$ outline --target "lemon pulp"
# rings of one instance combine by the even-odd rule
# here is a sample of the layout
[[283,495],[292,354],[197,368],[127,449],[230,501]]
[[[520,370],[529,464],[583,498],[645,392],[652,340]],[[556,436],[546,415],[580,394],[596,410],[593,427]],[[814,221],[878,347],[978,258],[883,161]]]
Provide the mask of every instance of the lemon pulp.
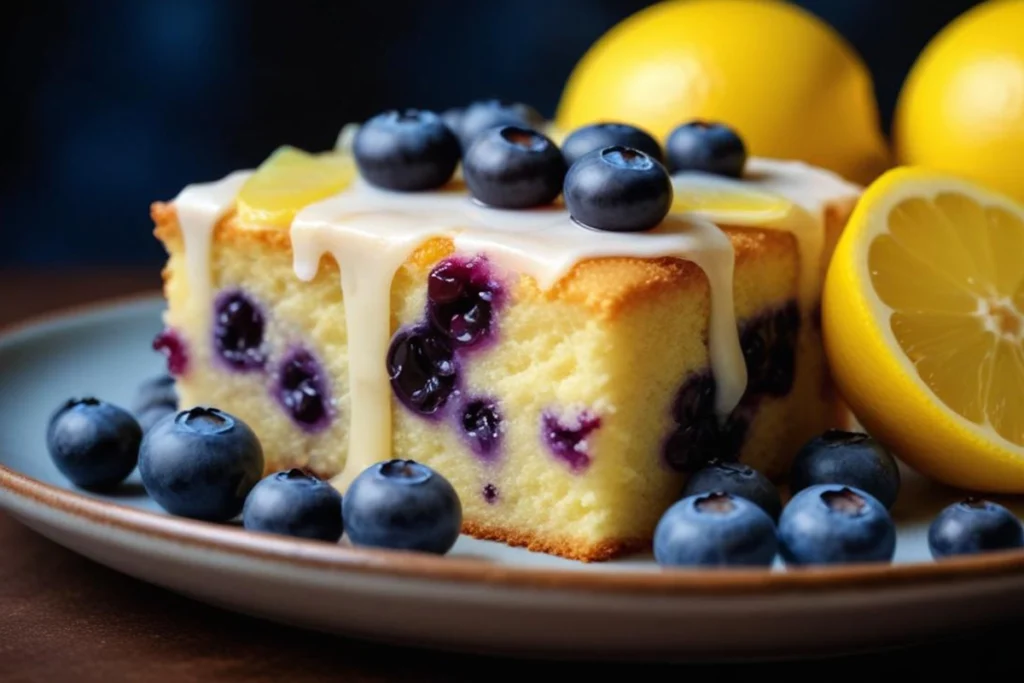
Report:
[[675,214],[691,213],[719,222],[736,222],[742,224],[756,224],[769,223],[787,216],[794,206],[786,197],[770,192],[752,189],[743,182],[717,177],[685,174],[673,177],[673,202],[670,211]]
[[283,146],[268,157],[242,187],[237,200],[239,218],[246,223],[275,226],[287,226],[298,211],[312,203],[325,199],[342,190],[350,184],[356,175],[356,167],[351,155],[333,152],[318,154],[313,154],[288,146]]
[[888,214],[888,232],[873,237],[868,254],[868,267],[873,288],[881,301],[892,310],[888,323],[895,338],[923,381],[946,406],[974,424],[988,427],[1011,443],[1024,447],[1024,219],[999,206],[983,205],[964,194],[946,190],[931,197],[909,197],[898,202]]

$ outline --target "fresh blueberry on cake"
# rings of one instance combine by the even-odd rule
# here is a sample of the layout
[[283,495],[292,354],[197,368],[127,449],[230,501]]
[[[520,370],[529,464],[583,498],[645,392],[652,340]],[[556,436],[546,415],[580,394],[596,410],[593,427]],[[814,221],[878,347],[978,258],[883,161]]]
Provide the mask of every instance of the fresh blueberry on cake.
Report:
[[666,143],[666,153],[669,169],[673,172],[692,170],[738,178],[742,176],[747,159],[747,150],[742,138],[730,127],[718,122],[708,122],[697,120],[680,125],[671,132]]
[[52,460],[60,472],[75,485],[87,490],[104,491],[114,488],[126,479],[136,467],[143,434],[142,428],[132,414],[120,407],[93,397],[68,399],[51,416],[47,426],[46,443]]
[[673,193],[671,178],[663,166],[649,155],[637,149],[616,145],[596,150],[585,155],[573,164],[565,178],[565,203],[571,217],[580,224],[597,230],[619,232],[641,232],[651,230],[664,220],[672,205]]
[[788,565],[829,565],[833,564],[891,562],[895,552],[896,532],[894,523],[884,505],[865,491],[843,485],[819,484],[802,490],[791,498],[784,508],[778,523],[778,532],[781,556]]
[[928,544],[931,555],[936,559],[962,555],[969,555],[1014,549],[1024,547],[1024,528],[1018,518],[1007,508],[997,503],[974,497],[969,497],[945,507],[930,524],[928,535]]
[[764,510],[748,499],[722,491],[713,491],[705,494],[694,494],[681,500],[668,509],[656,528],[653,543],[655,560],[659,565],[672,567],[741,566],[770,566],[776,557],[778,546],[775,524]]
[[633,148],[642,152],[660,163],[664,163],[664,155],[660,143],[647,132],[632,125],[620,123],[603,122],[582,127],[569,134],[561,143],[562,152],[567,164],[571,166],[576,161],[587,154],[607,147],[618,146]]
[[549,204],[561,193],[566,171],[566,164],[561,152],[554,143],[540,132],[519,126],[501,126],[480,133],[466,151],[463,161],[463,174],[467,188],[473,197],[484,204],[497,208],[524,209]]
[[[671,173],[632,131],[614,128],[555,133],[527,106],[486,100],[442,116],[422,110],[385,114],[344,133],[345,145],[319,154],[282,146],[255,169],[187,186],[174,200],[152,205],[156,235],[167,250],[165,330],[154,344],[165,354],[182,406],[214,405],[252,428],[263,448],[262,476],[297,468],[327,481],[346,497],[358,475],[387,461],[411,461],[449,482],[460,501],[462,533],[585,561],[605,560],[652,548],[655,527],[692,475],[714,461],[748,466],[773,481],[786,474],[795,453],[817,434],[849,425],[828,376],[815,314],[830,253],[861,190],[831,173],[799,162],[750,157],[741,179],[720,164],[701,171],[692,162]],[[189,467],[183,443],[202,444],[197,460],[208,461],[212,442],[163,420],[147,436],[163,433],[175,467]],[[735,152],[713,132],[699,133],[694,154],[735,165]],[[377,484],[400,501],[408,483],[393,475]],[[453,148],[444,128],[458,137],[460,172],[449,173]],[[575,159],[576,145],[595,147]]]
[[336,542],[341,538],[343,531],[342,498],[338,491],[327,482],[296,468],[273,473],[263,479],[252,488],[245,501],[242,512],[243,525],[245,529],[308,539]]
[[429,191],[445,185],[451,178],[460,160],[460,148],[458,138],[439,116],[432,112],[414,109],[401,111],[393,110],[378,115],[359,128],[353,142],[353,154],[361,176],[368,182],[376,186],[397,191]]
[[487,99],[471,103],[457,115],[449,111],[448,124],[455,126],[453,130],[458,136],[464,150],[469,148],[480,134],[497,127],[512,126],[530,129],[537,129],[545,123],[544,118],[529,104],[498,99]]

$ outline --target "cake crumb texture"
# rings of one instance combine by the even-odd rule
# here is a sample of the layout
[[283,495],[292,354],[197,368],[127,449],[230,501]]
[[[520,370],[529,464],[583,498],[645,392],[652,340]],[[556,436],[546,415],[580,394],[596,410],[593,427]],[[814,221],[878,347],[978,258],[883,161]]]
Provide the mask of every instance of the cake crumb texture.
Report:
[[[703,271],[692,262],[670,259],[608,258],[581,262],[554,288],[544,293],[529,276],[493,271],[507,301],[494,314],[493,340],[459,357],[460,387],[440,415],[427,418],[392,400],[393,456],[421,461],[449,478],[461,497],[467,534],[583,561],[605,560],[648,548],[653,530],[664,509],[677,498],[686,477],[665,460],[666,442],[680,426],[672,414],[681,389],[708,369],[709,285]],[[248,422],[264,445],[267,472],[301,466],[327,479],[340,471],[348,457],[348,338],[337,264],[326,256],[316,277],[307,283],[295,277],[287,231],[246,227],[230,214],[216,227],[210,261],[214,293],[243,291],[265,314],[267,361],[263,370],[241,373],[218,364],[206,322],[196,319],[186,274],[184,245],[172,204],[157,203],[151,208],[157,235],[170,255],[164,270],[167,324],[186,340],[193,362],[177,383],[182,405],[212,404]],[[740,458],[778,479],[801,444],[843,415],[826,372],[819,329],[810,315],[794,329],[795,365],[791,389],[783,395],[760,395],[740,405],[747,422]],[[724,227],[735,248],[735,309],[740,329],[793,306],[798,297],[799,256],[795,237],[784,231]],[[331,421],[319,431],[303,430],[290,418],[275,395],[290,354],[305,349],[316,362]],[[396,273],[391,291],[391,331],[424,321],[428,273],[440,262],[453,256],[451,240],[434,239],[421,246]],[[492,405],[497,445],[483,455],[466,429],[473,426],[473,405]],[[846,210],[831,214],[829,232],[837,234],[846,218]]]

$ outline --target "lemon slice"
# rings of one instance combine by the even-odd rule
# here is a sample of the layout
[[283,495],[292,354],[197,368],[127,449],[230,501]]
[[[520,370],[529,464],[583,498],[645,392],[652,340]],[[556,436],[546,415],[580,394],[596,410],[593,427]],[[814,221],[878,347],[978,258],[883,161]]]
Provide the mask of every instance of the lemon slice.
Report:
[[238,217],[244,223],[265,226],[288,226],[296,213],[305,206],[329,197],[346,188],[355,177],[357,171],[351,155],[338,153],[312,154],[287,145],[279,148],[253,173],[240,190],[237,200]]
[[950,486],[997,493],[1024,493],[1024,208],[1003,196],[965,180],[917,168],[899,168],[884,175],[866,190],[837,246],[824,286],[823,326],[826,349],[836,383],[862,424],[913,468]]
[[670,211],[674,214],[689,214],[708,219],[714,222],[738,225],[767,225],[788,218],[795,205],[782,195],[751,187],[748,183],[724,177],[700,173],[682,173],[672,176],[674,199]]

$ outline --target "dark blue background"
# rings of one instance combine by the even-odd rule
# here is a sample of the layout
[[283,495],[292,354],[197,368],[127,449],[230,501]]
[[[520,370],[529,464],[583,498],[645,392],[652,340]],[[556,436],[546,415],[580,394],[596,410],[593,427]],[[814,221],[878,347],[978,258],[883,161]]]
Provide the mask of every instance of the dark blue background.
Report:
[[[0,265],[160,264],[164,252],[150,235],[149,202],[173,197],[186,183],[215,179],[236,168],[257,166],[277,145],[288,143],[313,151],[329,148],[345,121],[361,120],[388,106],[416,106],[440,109],[490,95],[529,102],[550,117],[572,67],[594,40],[623,18],[652,3],[635,0],[339,0],[335,2],[216,0],[70,0],[26,3],[0,10],[0,44],[4,50],[0,118],[5,136],[0,192]],[[839,29],[861,53],[872,70],[885,126],[906,71],[929,38],[955,16],[976,3],[965,0],[805,0],[799,3]]]

